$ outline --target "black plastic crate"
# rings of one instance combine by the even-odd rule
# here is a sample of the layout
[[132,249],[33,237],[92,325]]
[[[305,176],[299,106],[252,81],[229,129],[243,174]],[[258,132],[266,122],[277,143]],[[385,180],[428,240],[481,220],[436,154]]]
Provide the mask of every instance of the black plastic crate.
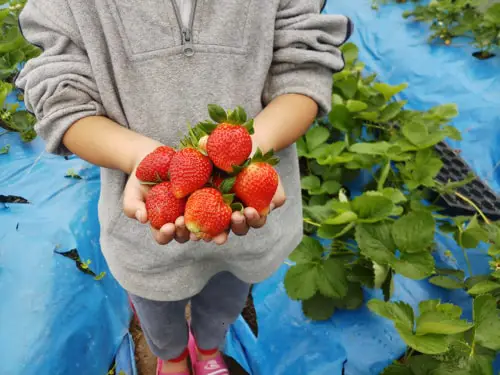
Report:
[[[487,217],[493,220],[500,220],[500,199],[498,195],[476,176],[475,179],[466,185],[457,189],[457,191],[475,203],[483,212]],[[466,179],[469,175],[474,173],[465,161],[451,148],[446,143],[441,142],[434,147],[444,164],[436,178],[439,182],[444,183],[451,181],[460,181]],[[442,212],[450,216],[458,216],[463,215],[470,216],[477,213],[475,209],[455,195],[446,194],[438,198],[436,192],[431,192],[433,199],[437,199],[436,204],[440,205],[445,208]]]

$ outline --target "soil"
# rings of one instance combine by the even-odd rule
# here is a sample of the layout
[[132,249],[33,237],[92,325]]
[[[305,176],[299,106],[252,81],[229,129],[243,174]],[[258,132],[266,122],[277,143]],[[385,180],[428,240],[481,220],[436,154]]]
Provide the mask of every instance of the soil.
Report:
[[[151,352],[147,344],[139,323],[135,316],[131,323],[130,330],[132,336],[135,344],[135,359],[138,372],[138,375],[156,375],[156,357]],[[250,375],[232,358],[227,356],[223,356],[229,368],[231,375]],[[252,308],[248,309],[251,299],[250,297],[245,309],[250,312],[250,316],[255,313],[255,309],[253,309],[253,300],[251,303]],[[190,311],[188,307],[186,311],[186,316],[189,321],[190,318]],[[256,318],[255,320],[255,330],[256,328]]]

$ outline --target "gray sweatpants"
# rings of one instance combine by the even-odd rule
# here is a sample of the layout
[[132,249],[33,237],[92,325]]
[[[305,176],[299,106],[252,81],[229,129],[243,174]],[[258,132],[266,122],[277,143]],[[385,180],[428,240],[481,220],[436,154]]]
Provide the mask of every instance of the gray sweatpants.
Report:
[[185,318],[185,309],[189,301],[191,301],[191,329],[199,348],[203,350],[210,350],[218,348],[222,345],[229,327],[237,318],[243,309],[250,290],[250,285],[243,282],[227,271],[213,277],[199,294],[189,299],[172,302],[161,302],[148,300],[134,295],[130,296],[141,324],[147,342],[153,354],[164,360],[174,359],[180,356],[186,348],[188,343],[188,328]]

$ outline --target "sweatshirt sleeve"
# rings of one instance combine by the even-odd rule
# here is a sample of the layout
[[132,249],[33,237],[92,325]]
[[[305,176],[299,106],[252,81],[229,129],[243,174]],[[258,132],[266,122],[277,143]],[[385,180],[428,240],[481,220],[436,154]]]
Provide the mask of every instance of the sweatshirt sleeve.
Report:
[[319,115],[323,116],[331,110],[332,74],[344,68],[344,61],[339,47],[347,41],[352,32],[352,24],[348,17],[337,15],[320,15],[320,9],[323,1],[315,0],[282,0],[277,15],[275,26],[274,55],[263,95],[263,99],[265,106],[278,96],[291,93],[307,95],[316,101],[319,107]]
[[48,152],[61,155],[67,155],[71,153],[62,143],[62,139],[66,131],[77,121],[85,117],[105,114],[90,63],[66,0],[30,0],[21,13],[19,20],[21,31],[28,42],[41,48],[43,52],[40,56],[29,61],[22,70],[16,82],[17,87],[24,91],[25,102],[27,110],[33,113],[37,119],[35,130],[46,142],[46,148]]

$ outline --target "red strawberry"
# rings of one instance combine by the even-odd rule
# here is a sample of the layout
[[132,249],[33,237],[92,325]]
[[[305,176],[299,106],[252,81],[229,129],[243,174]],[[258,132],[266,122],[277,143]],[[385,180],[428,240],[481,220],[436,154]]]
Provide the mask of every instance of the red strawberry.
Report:
[[224,181],[224,178],[218,173],[212,175],[212,179],[211,182],[212,186],[220,190],[222,182]]
[[199,151],[191,147],[187,147],[177,152],[172,159],[169,171],[170,179],[175,197],[182,198],[187,196],[198,189],[202,188],[209,180],[212,172],[212,165],[208,157],[204,155]]
[[252,207],[256,209],[260,215],[267,215],[269,212],[269,207],[278,187],[279,179],[278,174],[272,166],[277,163],[277,159],[272,157],[272,152],[263,156],[258,150],[251,163],[247,166],[237,175],[233,190],[238,198],[248,207]]
[[233,166],[238,166],[244,163],[250,155],[252,150],[252,139],[247,129],[241,125],[236,125],[225,123],[221,123],[210,135],[207,142],[207,152],[214,165],[220,169],[229,173],[233,171]]
[[187,229],[199,238],[206,239],[210,239],[222,233],[230,227],[232,212],[230,205],[232,196],[224,196],[217,190],[213,188],[204,188],[194,192],[188,199],[184,216]]
[[159,229],[164,225],[168,223],[175,223],[175,221],[178,217],[183,215],[186,203],[186,199],[179,199],[175,197],[172,191],[172,186],[170,182],[163,182],[153,187],[149,192],[146,198],[146,206],[148,217],[152,227]]
[[148,155],[140,162],[135,174],[138,179],[143,182],[159,182],[168,180],[168,172],[171,160],[176,151],[172,148],[168,146],[160,146]]

